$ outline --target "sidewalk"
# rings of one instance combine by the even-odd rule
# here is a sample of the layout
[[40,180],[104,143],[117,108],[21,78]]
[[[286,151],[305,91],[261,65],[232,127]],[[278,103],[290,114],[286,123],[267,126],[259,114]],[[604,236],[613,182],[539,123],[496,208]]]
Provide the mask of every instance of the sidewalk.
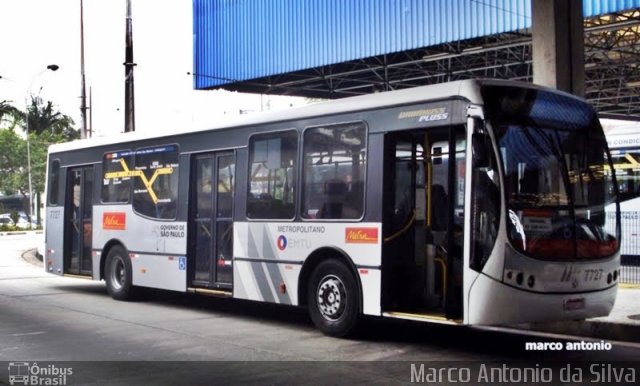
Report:
[[[582,321],[569,321],[519,325],[513,327],[522,330],[526,330],[557,334],[577,336],[618,341],[640,343],[640,285],[626,285],[622,284],[619,288],[615,304],[609,316],[590,319]],[[25,251],[22,255],[23,259],[32,264],[42,266],[42,257],[37,255],[36,248]]]

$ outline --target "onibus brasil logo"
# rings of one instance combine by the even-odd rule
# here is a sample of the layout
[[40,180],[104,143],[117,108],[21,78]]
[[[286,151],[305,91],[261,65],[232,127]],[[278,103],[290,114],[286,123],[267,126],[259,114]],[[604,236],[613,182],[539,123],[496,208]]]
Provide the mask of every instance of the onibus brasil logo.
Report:
[[51,364],[44,366],[40,366],[35,362],[31,364],[28,362],[10,362],[8,367],[9,375],[9,381],[10,385],[67,385],[67,377],[73,374],[72,368],[68,367],[61,367]]

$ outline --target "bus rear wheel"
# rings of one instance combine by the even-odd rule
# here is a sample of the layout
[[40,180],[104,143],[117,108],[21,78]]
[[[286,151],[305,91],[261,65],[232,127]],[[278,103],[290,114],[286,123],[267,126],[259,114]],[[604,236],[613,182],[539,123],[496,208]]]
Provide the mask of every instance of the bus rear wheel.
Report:
[[125,249],[121,246],[118,245],[111,248],[106,258],[105,271],[105,279],[108,292],[113,299],[120,300],[128,300],[133,297],[134,287],[132,284],[132,269],[131,262]]
[[316,267],[311,276],[307,293],[310,316],[316,327],[324,333],[331,336],[340,337],[348,336],[354,332],[360,318],[360,299],[356,281],[351,271],[342,262],[332,259],[321,263]]

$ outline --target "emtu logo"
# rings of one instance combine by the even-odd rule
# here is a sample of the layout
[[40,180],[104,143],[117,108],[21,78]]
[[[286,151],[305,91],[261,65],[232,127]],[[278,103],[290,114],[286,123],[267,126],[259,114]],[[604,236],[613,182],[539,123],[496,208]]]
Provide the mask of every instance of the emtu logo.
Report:
[[277,240],[277,247],[280,251],[284,251],[286,249],[287,245],[287,239],[284,235],[280,235]]

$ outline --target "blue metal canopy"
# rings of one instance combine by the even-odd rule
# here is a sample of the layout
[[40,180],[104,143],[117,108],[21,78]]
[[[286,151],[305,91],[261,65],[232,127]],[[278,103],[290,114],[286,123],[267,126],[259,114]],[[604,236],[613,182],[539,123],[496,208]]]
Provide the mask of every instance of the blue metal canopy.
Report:
[[[194,24],[194,61],[195,89],[205,89],[231,83],[291,72],[446,43],[525,29],[531,27],[531,0],[193,0]],[[586,17],[640,7],[640,0],[583,0],[583,11]]]

